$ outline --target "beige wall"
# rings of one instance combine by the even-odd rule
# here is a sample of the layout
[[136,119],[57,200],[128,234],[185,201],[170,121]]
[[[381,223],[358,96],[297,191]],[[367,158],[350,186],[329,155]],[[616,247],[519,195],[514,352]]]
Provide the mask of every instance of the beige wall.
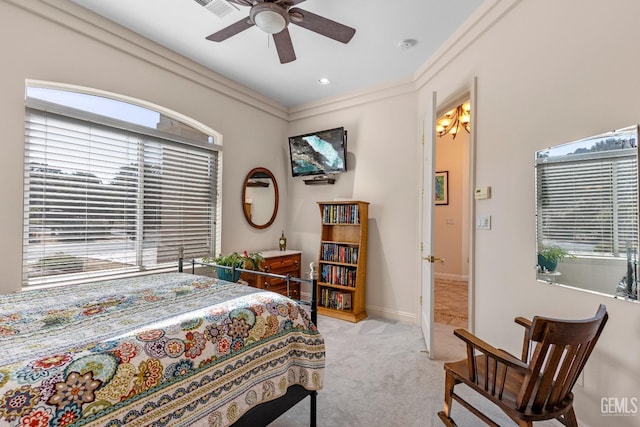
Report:
[[630,41],[640,40],[640,27],[636,22],[640,12],[640,2],[617,0],[608,2],[582,1],[523,0],[497,2],[496,11],[487,10],[487,16],[497,16],[511,4],[512,8],[484,32],[472,29],[460,37],[465,42],[426,67],[419,93],[421,110],[435,90],[440,100],[451,96],[477,76],[478,86],[476,118],[476,185],[492,185],[492,199],[476,202],[476,214],[492,216],[492,230],[476,233],[475,304],[475,332],[495,345],[514,351],[519,347],[520,329],[510,322],[517,315],[531,316],[537,314],[559,317],[585,317],[593,314],[600,303],[607,304],[610,320],[584,374],[584,384],[576,387],[578,417],[589,426],[613,425],[622,426],[640,425],[640,416],[606,418],[601,415],[600,402],[603,397],[640,397],[640,305],[541,283],[535,280],[535,235],[533,154],[541,148],[640,122],[640,87],[635,71],[640,63]]
[[[125,94],[168,107],[200,121],[225,135],[223,250],[273,248],[282,229],[287,233],[289,247],[303,250],[305,264],[316,258],[319,239],[319,213],[316,202],[338,198],[353,198],[371,202],[367,306],[369,313],[411,321],[419,319],[420,243],[420,193],[422,177],[421,122],[433,90],[441,101],[458,96],[477,75],[475,179],[478,185],[492,185],[492,199],[476,202],[477,215],[492,215],[492,230],[475,234],[475,332],[500,347],[516,351],[521,341],[520,330],[510,322],[517,315],[584,317],[594,313],[599,303],[607,303],[611,317],[600,343],[585,372],[583,385],[576,387],[578,417],[591,427],[612,424],[599,413],[602,397],[640,397],[640,309],[638,305],[540,283],[535,280],[535,244],[533,152],[543,147],[640,122],[640,90],[635,71],[640,63],[630,41],[640,40],[640,1],[614,1],[490,0],[476,15],[478,23],[462,29],[450,44],[410,79],[289,111],[131,34],[91,17],[66,2],[64,8],[89,20],[91,24],[48,6],[53,0],[0,0],[0,50],[4,56],[0,77],[0,114],[3,118],[3,154],[0,158],[1,197],[0,228],[4,242],[0,251],[5,266],[0,292],[16,290],[20,281],[22,202],[23,99],[25,78],[77,84]],[[301,179],[290,178],[286,136],[343,125],[349,130],[349,170],[331,186],[305,186]],[[282,207],[274,226],[264,231],[251,230],[245,223],[240,202],[242,178],[256,165],[272,169],[280,185]],[[613,419],[618,426],[637,426],[640,415]],[[26,12],[23,7],[35,9],[39,14]],[[136,39],[141,46],[126,41]]]
[[[162,49],[86,12],[71,3],[56,1],[4,1],[0,2],[0,51],[3,57],[0,72],[0,114],[2,118],[2,155],[0,159],[0,196],[2,203],[0,210],[0,234],[4,241],[0,248],[0,256],[3,261],[3,279],[0,283],[0,292],[18,291],[21,280],[23,147],[24,143],[24,96],[26,79],[31,79],[83,86],[126,95],[165,107],[197,120],[223,135],[224,152],[223,187],[223,219],[222,248],[224,252],[235,250],[254,250],[276,247],[280,232],[286,222],[286,209],[282,209],[273,226],[265,230],[256,230],[249,227],[242,212],[241,197],[243,179],[252,168],[262,166],[272,170],[279,182],[285,182],[286,169],[284,156],[273,156],[273,152],[279,152],[287,134],[286,112],[284,108],[212,73],[166,50]],[[281,194],[281,203],[287,205],[287,194]],[[57,11],[56,6],[62,6],[67,12]],[[88,24],[84,19],[97,24]]]
[[417,285],[415,256],[420,237],[416,234],[418,199],[418,171],[419,161],[416,157],[419,147],[415,111],[416,99],[414,93],[397,95],[387,99],[314,115],[308,118],[291,122],[289,132],[293,135],[344,125],[348,132],[347,172],[336,176],[335,185],[305,185],[302,178],[287,178],[289,201],[288,234],[292,238],[291,245],[303,250],[303,267],[318,257],[320,233],[320,215],[317,202],[338,199],[369,201],[369,221],[366,301],[368,313],[411,321],[415,321]]
[[[410,140],[421,132],[397,134],[402,126],[420,128],[433,92],[437,92],[440,109],[466,91],[477,76],[477,108],[475,112],[475,186],[492,186],[492,198],[475,202],[475,214],[492,216],[492,230],[476,232],[472,238],[475,253],[474,316],[475,332],[497,346],[519,352],[522,330],[512,322],[514,317],[540,315],[575,318],[592,316],[601,302],[608,306],[610,320],[575,392],[579,419],[585,425],[639,425],[640,415],[610,418],[601,415],[601,398],[640,398],[640,305],[536,282],[533,152],[544,147],[640,122],[640,87],[634,72],[640,61],[626,45],[640,38],[640,27],[634,22],[640,13],[640,2],[617,0],[611,2],[532,0],[489,0],[476,15],[477,23],[466,27],[414,76],[418,98],[415,112],[409,104],[398,113],[398,102],[408,96],[401,83],[394,90],[378,88],[360,96],[360,104],[353,95],[292,111],[291,133],[344,124],[349,129],[355,128],[358,135],[371,134],[366,138],[357,137],[356,170],[340,178],[335,188],[307,189],[297,182],[290,183],[290,217],[313,215],[313,201],[335,197],[365,198],[364,193],[370,193],[375,204],[371,216],[376,223],[370,245],[381,244],[381,248],[370,248],[367,305],[390,317],[418,320],[419,304],[410,304],[419,294],[399,296],[415,288],[404,281],[413,275],[402,271],[414,269],[420,277],[420,257],[409,253],[420,231],[420,207],[413,191],[420,191],[422,165],[402,175],[385,168],[395,155],[388,155],[389,140],[375,136],[392,133],[379,118],[399,116],[390,124],[394,132],[393,145],[415,151],[404,156],[408,170],[415,166],[415,158],[422,157],[422,148]],[[317,232],[309,222],[300,220],[297,237],[314,247]],[[359,192],[351,192],[353,177],[370,179],[370,185]]]
[[436,205],[433,211],[434,231],[433,255],[443,260],[434,264],[436,277],[444,279],[459,280],[466,280],[468,276],[468,242],[466,230],[468,229],[468,184],[469,179],[468,168],[469,142],[471,136],[462,130],[455,138],[449,134],[436,138],[435,171],[448,171],[449,193],[449,203],[445,205]]

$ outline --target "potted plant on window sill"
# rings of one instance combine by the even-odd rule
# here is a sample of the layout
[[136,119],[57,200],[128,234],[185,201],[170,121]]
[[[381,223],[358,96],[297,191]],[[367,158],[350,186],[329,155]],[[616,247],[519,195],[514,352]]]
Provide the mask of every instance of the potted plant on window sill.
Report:
[[[249,270],[261,271],[261,267],[260,264],[265,260],[261,253],[257,252],[249,253],[245,250],[242,255],[236,252],[233,252],[227,255],[220,254],[219,256],[212,258],[203,258],[203,262],[212,263],[218,266],[222,266],[239,268]],[[216,271],[218,278],[227,281],[236,282],[239,280],[241,272],[232,270],[231,268],[222,268],[216,269],[214,266],[214,271]]]
[[568,251],[564,249],[557,246],[544,246],[539,249],[538,254],[538,266],[544,271],[552,272],[555,271],[558,262],[562,259],[566,257],[574,257]]

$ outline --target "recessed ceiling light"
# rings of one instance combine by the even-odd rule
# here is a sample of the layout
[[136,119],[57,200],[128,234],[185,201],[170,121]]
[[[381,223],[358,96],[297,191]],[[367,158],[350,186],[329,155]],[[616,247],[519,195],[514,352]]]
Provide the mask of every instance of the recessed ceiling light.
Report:
[[318,80],[318,83],[322,85],[327,85],[331,83],[329,79],[324,77]]
[[408,49],[416,45],[417,44],[417,40],[413,39],[404,39],[398,43],[398,47],[402,49]]

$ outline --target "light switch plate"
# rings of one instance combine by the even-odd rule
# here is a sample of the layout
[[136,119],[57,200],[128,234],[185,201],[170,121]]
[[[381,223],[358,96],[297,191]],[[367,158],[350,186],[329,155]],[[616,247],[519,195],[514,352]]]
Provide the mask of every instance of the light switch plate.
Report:
[[483,216],[479,215],[476,219],[476,229],[479,230],[491,230],[491,216]]

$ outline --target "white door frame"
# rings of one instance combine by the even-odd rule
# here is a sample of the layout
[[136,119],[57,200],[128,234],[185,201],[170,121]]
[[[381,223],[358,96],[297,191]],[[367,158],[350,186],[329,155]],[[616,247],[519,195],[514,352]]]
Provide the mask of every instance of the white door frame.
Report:
[[422,123],[422,145],[423,149],[421,165],[422,175],[421,185],[422,185],[420,208],[420,235],[421,239],[420,248],[420,310],[419,314],[421,327],[429,357],[433,359],[433,325],[434,321],[433,298],[434,294],[433,285],[434,270],[432,262],[426,259],[433,255],[433,211],[434,205],[433,200],[435,156],[435,125],[437,117],[437,93],[433,92]]
[[[421,259],[420,278],[420,323],[429,355],[432,360],[434,353],[434,330],[433,326],[434,314],[434,304],[433,265],[424,258],[434,255],[432,242],[433,230],[433,175],[435,163],[435,126],[438,115],[437,91],[433,93],[424,117],[423,131],[422,180],[422,196],[420,210]],[[475,205],[474,190],[476,186],[476,139],[477,113],[477,77],[474,77],[471,83],[458,92],[455,97],[450,98],[458,99],[462,96],[468,96],[471,106],[471,129],[469,141],[469,176],[469,189],[468,193],[469,201],[468,238],[469,249],[468,294],[468,329],[473,333],[475,329],[475,234]],[[447,104],[443,103],[442,110]]]

